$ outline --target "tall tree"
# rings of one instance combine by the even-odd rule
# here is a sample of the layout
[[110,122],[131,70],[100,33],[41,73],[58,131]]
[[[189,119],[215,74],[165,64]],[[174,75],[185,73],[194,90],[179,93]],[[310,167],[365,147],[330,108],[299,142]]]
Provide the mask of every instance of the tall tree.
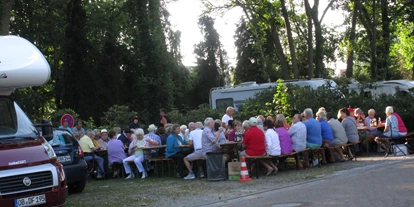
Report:
[[211,88],[215,87],[224,86],[225,82],[224,82],[227,70],[226,56],[225,52],[222,48],[220,41],[219,35],[214,26],[214,21],[211,17],[207,16],[201,16],[198,23],[202,34],[203,34],[203,41],[196,45],[194,51],[197,56],[197,69],[196,67],[197,76],[194,87],[193,92],[195,99],[193,104],[198,105],[204,103],[208,103],[209,97],[208,95]]
[[71,108],[80,114],[82,118],[86,119],[92,116],[96,116],[94,108],[94,105],[96,98],[93,92],[95,88],[95,78],[93,74],[92,68],[89,67],[89,56],[90,44],[87,38],[87,19],[84,5],[82,0],[70,0],[66,8],[67,25],[65,33],[64,53],[65,55],[63,59],[63,87],[57,91],[61,93],[62,107],[65,108]]
[[9,24],[11,15],[11,11],[14,3],[14,0],[0,0],[0,35],[8,35],[9,33]]
[[286,30],[288,38],[290,55],[291,55],[292,65],[294,77],[296,79],[300,78],[299,77],[299,72],[296,54],[294,41],[293,39],[292,30],[289,18],[289,15],[286,7],[285,0],[280,0],[281,5],[281,9],[283,17],[285,22]]
[[313,26],[314,24],[315,34],[315,76],[319,78],[320,77],[326,77],[327,75],[324,64],[323,59],[324,61],[324,44],[325,40],[323,36],[323,33],[322,22],[324,18],[326,13],[335,1],[334,0],[330,0],[327,6],[323,11],[321,16],[319,19],[319,0],[314,0],[314,5],[311,7],[309,3],[309,0],[305,0],[305,8],[307,12],[308,16],[308,18],[312,18]]
[[360,1],[358,0],[352,0],[352,8],[351,27],[347,51],[347,60],[346,65],[347,63],[346,73],[347,77],[351,78],[352,77],[353,77],[354,56],[355,44],[355,40],[356,26],[358,10],[358,3],[355,3],[355,1]]

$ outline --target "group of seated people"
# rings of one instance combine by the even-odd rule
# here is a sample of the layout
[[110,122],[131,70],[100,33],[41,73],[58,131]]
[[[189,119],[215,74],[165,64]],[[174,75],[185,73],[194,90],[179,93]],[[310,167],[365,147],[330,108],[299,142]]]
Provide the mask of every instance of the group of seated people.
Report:
[[[109,131],[105,129],[84,131],[81,121],[71,131],[77,138],[85,154],[85,160],[95,159],[101,169],[104,169],[104,158],[92,154],[97,150],[107,150],[109,164],[115,169],[119,169],[123,165],[128,179],[135,177],[129,162],[134,161],[142,178],[147,178],[147,170],[142,163],[149,158],[144,155],[143,148],[166,145],[165,150],[151,151],[154,156],[164,156],[172,159],[176,162],[177,176],[186,179],[194,179],[196,176],[192,168],[191,162],[204,158],[208,152],[220,152],[220,144],[230,141],[241,142],[241,149],[240,156],[278,156],[295,152],[303,152],[304,162],[299,162],[299,168],[310,168],[310,163],[306,148],[326,148],[329,155],[325,157],[325,150],[322,150],[322,164],[329,162],[335,162],[334,151],[337,153],[341,162],[346,161],[341,146],[359,141],[362,134],[366,134],[367,139],[362,141],[370,143],[376,142],[385,149],[384,138],[396,138],[404,135],[407,131],[401,118],[392,107],[387,107],[385,111],[387,116],[385,123],[380,123],[380,118],[375,118],[375,109],[369,109],[367,118],[361,109],[343,108],[338,111],[337,120],[331,112],[327,112],[322,106],[315,115],[309,107],[300,114],[294,114],[291,125],[287,123],[284,115],[280,114],[273,116],[264,117],[260,115],[244,121],[233,120],[234,108],[228,107],[225,114],[221,120],[208,117],[202,122],[192,122],[187,125],[171,124],[169,119],[164,115],[157,128],[153,123],[148,127],[146,135],[136,120],[128,127],[122,133],[118,127]],[[266,169],[266,175],[274,174],[278,172],[277,164],[269,160],[259,160]],[[180,145],[188,145],[194,150],[188,151],[180,149]],[[203,171],[199,165],[199,177],[204,177]],[[383,132],[379,132],[377,127],[385,126]],[[228,154],[223,157],[226,162],[231,158]],[[119,176],[119,170],[114,170],[114,177]],[[353,158],[352,151],[348,151],[349,159]],[[363,131],[357,128],[366,126]],[[184,175],[186,168],[189,174]],[[98,178],[102,176],[98,170]]]

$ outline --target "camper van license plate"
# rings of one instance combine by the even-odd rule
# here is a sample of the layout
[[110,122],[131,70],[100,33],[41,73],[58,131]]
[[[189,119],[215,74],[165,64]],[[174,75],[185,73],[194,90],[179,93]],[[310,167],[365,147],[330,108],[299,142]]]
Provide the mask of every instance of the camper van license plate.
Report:
[[28,206],[32,206],[40,204],[42,204],[46,203],[46,198],[45,194],[41,194],[43,195],[40,195],[28,197],[17,199],[15,199],[15,207]]

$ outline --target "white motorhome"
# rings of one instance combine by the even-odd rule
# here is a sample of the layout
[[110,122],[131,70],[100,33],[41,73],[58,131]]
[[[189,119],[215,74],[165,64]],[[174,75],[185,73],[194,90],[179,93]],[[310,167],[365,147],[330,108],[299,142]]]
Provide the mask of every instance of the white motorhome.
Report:
[[[278,84],[277,82],[258,84],[255,82],[245,82],[240,84],[233,87],[220,87],[212,88],[210,92],[210,105],[213,110],[220,106],[224,105],[225,107],[229,106],[233,106],[237,110],[243,103],[247,99],[255,96],[255,94],[265,90],[274,89]],[[334,87],[337,85],[334,81],[326,79],[310,79],[298,80],[292,80],[284,81],[284,84],[290,84],[297,85],[302,87],[309,86],[314,89],[325,84],[330,83],[330,86]]]
[[[389,95],[395,95],[397,91],[397,86],[401,92],[408,94],[414,95],[414,81],[412,80],[391,80],[389,81],[379,81],[372,84],[369,88],[366,88],[362,91],[365,93],[371,93],[373,97],[377,97],[383,93]],[[359,92],[361,91],[361,87],[359,83],[357,81],[353,81],[349,86],[349,90],[353,91],[357,91]]]
[[48,142],[53,138],[52,126],[46,124],[42,127],[42,136],[23,111],[11,97],[12,92],[17,88],[19,88],[44,85],[49,80],[51,72],[49,65],[41,52],[30,42],[20,37],[14,36],[0,36],[0,206],[16,206],[14,207],[39,205],[46,206],[64,206],[68,192],[65,173],[62,164],[58,162],[55,152]]

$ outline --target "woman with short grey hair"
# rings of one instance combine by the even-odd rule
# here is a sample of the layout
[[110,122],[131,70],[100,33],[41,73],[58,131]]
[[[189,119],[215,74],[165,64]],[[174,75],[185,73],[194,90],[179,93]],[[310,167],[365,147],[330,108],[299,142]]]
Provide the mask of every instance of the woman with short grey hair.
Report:
[[143,166],[144,159],[143,148],[142,150],[143,147],[148,145],[146,139],[144,139],[144,133],[143,129],[139,128],[134,130],[134,134],[136,135],[137,139],[135,144],[131,149],[134,154],[128,157],[123,160],[123,164],[125,169],[125,172],[130,175],[125,179],[130,179],[135,177],[135,174],[133,173],[129,164],[129,161],[134,161],[134,162],[137,167],[139,172],[143,174],[141,178],[143,179],[147,177],[147,174]]

